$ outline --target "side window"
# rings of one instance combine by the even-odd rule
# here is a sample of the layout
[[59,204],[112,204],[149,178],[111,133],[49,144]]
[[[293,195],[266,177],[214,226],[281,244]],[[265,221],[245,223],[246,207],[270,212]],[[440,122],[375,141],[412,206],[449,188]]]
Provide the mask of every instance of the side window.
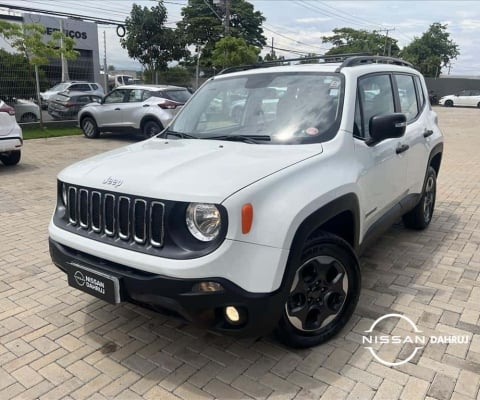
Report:
[[89,85],[87,84],[72,84],[69,89],[72,91],[89,91],[91,90]]
[[98,85],[96,84],[91,84],[92,91],[93,90],[97,90],[98,89]]
[[126,90],[124,89],[117,89],[119,90],[115,90],[105,97],[105,101],[104,102],[105,104],[114,103],[123,103],[126,92]]
[[362,117],[360,107],[359,96],[357,96],[356,101],[355,107],[354,122],[353,135],[356,137],[360,138],[364,138],[364,133],[362,127]]
[[144,90],[143,92],[142,101],[144,101],[151,97],[152,97],[152,92],[148,91],[149,90]]
[[407,121],[411,121],[417,117],[419,110],[413,78],[413,76],[409,75],[395,75],[400,103],[400,111],[406,115]]
[[90,102],[90,97],[88,96],[79,96],[77,100],[77,102],[81,104],[85,104]]
[[424,106],[426,101],[425,96],[425,92],[424,94],[422,83],[419,77],[417,76],[414,77],[414,78],[417,90],[417,97],[418,101],[419,109],[422,110]]
[[141,102],[142,100],[143,90],[141,89],[131,89],[128,97],[128,101],[129,103],[136,102]]
[[358,93],[360,105],[359,110],[362,114],[360,130],[360,137],[367,138],[370,136],[369,131],[369,122],[371,118],[376,115],[390,114],[395,112],[393,92],[390,75],[376,74],[359,78],[358,85]]

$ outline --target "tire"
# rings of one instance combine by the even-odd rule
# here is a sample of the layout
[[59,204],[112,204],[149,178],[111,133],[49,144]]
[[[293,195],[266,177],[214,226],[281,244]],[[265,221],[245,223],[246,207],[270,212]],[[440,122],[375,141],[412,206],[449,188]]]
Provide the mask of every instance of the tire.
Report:
[[444,104],[445,107],[453,107],[454,104],[452,100],[446,100]]
[[6,166],[12,166],[18,164],[21,158],[21,152],[20,150],[16,150],[14,151],[10,151],[9,153],[5,153],[1,155],[0,156],[0,161]]
[[477,105],[477,108],[480,108],[480,101]]
[[423,192],[419,203],[409,212],[402,216],[404,225],[408,228],[412,229],[421,230],[425,229],[430,224],[433,214],[436,196],[436,173],[434,167],[428,166],[427,175],[425,180]]
[[20,121],[22,123],[28,123],[37,122],[38,119],[35,114],[31,113],[26,113],[22,115]]
[[162,131],[163,130],[162,126],[158,122],[151,120],[145,123],[143,127],[143,134],[146,139],[150,138],[156,135]]
[[351,246],[344,240],[330,233],[322,232],[304,245],[299,265],[296,270],[283,313],[275,332],[279,340],[288,346],[298,348],[306,348],[321,344],[329,340],[341,330],[349,320],[358,302],[361,285],[361,275],[358,260]]
[[86,137],[90,139],[97,138],[99,137],[99,131],[96,122],[93,118],[88,116],[81,119],[81,127],[85,136]]

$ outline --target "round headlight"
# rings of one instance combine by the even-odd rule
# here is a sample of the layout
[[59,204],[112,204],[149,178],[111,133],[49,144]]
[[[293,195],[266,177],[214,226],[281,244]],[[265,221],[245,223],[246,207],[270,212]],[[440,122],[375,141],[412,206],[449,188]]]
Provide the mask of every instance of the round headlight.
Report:
[[191,234],[200,241],[206,242],[214,240],[219,235],[221,224],[221,216],[217,207],[212,204],[196,203],[192,203],[187,207],[186,216],[186,224]]
[[62,197],[63,205],[66,206],[67,204],[67,188],[65,184],[63,182],[61,185]]

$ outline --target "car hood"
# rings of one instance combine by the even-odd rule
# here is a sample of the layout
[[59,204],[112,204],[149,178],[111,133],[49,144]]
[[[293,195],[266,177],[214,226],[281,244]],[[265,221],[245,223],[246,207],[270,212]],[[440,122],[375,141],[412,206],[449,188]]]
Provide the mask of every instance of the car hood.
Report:
[[155,138],[102,154],[74,164],[61,172],[58,177],[62,181],[88,187],[167,200],[220,203],[231,194],[267,176],[301,161],[322,153],[322,144],[300,145],[285,145],[251,144],[213,140],[197,140],[193,139],[171,140]]

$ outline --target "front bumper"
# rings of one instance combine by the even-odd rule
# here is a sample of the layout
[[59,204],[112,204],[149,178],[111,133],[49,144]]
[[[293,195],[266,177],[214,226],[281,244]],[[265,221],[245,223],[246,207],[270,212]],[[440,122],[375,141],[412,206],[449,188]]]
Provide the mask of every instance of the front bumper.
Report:
[[[80,264],[91,270],[101,274],[111,275],[118,278],[120,289],[120,299],[162,312],[166,311],[177,315],[186,320],[223,333],[244,336],[259,336],[269,333],[276,325],[283,311],[285,300],[281,290],[270,293],[254,293],[246,291],[225,278],[212,277],[192,279],[182,279],[163,276],[138,270],[86,254],[49,239],[50,253],[54,264],[64,272],[71,276],[75,274],[76,265]],[[195,284],[206,281],[216,282],[222,285],[223,290],[218,292],[200,292],[192,290]],[[235,306],[241,315],[241,323],[233,324],[225,317],[225,310],[226,306]]]

